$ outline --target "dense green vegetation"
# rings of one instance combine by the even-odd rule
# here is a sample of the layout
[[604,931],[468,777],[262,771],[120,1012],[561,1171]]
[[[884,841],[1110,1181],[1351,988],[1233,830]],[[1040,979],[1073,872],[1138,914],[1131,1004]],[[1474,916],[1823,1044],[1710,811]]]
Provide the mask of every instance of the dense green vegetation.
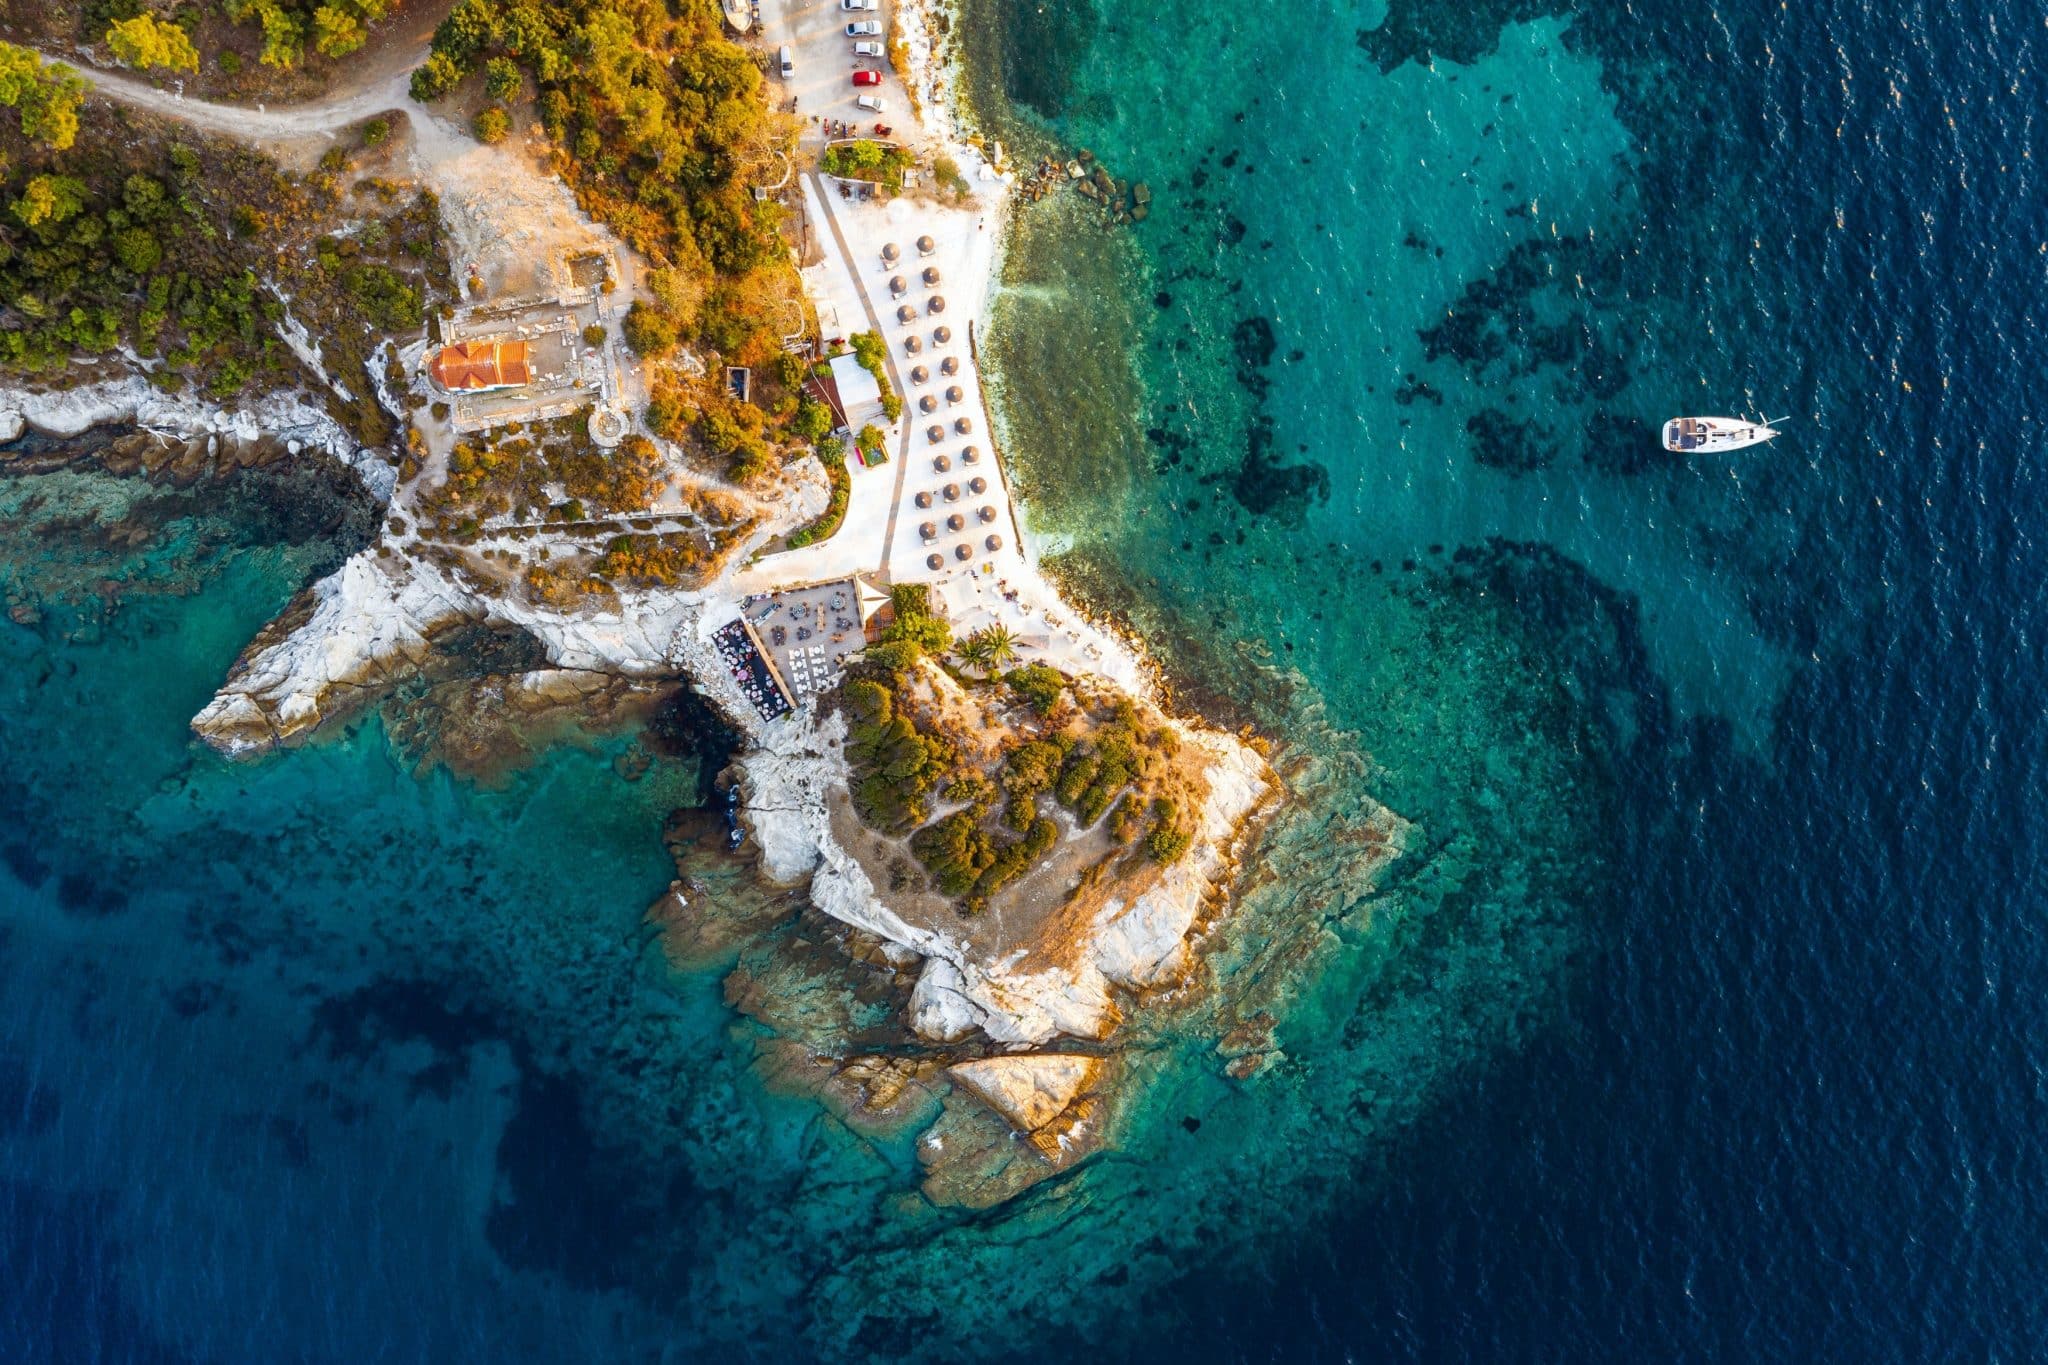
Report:
[[857,678],[845,683],[844,698],[853,718],[846,749],[856,774],[852,794],[857,812],[870,826],[897,834],[914,828],[929,818],[929,798],[955,760],[954,748],[940,737],[922,731],[909,716],[898,713],[891,688],[873,679]]
[[908,149],[867,139],[836,143],[826,149],[822,161],[824,172],[839,177],[871,181],[886,186],[900,186],[903,174],[915,165],[917,159]]
[[[653,442],[643,436],[630,436],[613,451],[600,450],[588,436],[587,411],[530,425],[516,422],[459,441],[450,453],[445,481],[421,497],[419,507],[438,533],[461,542],[476,539],[486,521],[509,516],[516,521],[583,520],[591,513],[622,514],[643,511],[661,491],[670,472]],[[549,489],[560,488],[566,496],[557,504]]]
[[1054,711],[1064,693],[1065,678],[1055,669],[1042,663],[1030,663],[1012,670],[1003,678],[1007,686],[1042,715],[1049,715]]
[[971,805],[919,830],[910,840],[912,851],[932,874],[940,892],[962,900],[962,909],[972,914],[984,908],[989,898],[1020,877],[1059,840],[1059,826],[1049,818],[1035,819],[1021,839],[1004,840],[991,833],[983,824],[984,811]]
[[649,284],[655,298],[627,333],[642,353],[656,353],[690,337],[740,364],[762,365],[803,323],[799,284],[778,234],[780,205],[754,200],[749,187],[780,175],[778,156],[794,132],[769,113],[757,60],[722,35],[717,6],[661,0],[460,1],[436,30],[429,60],[413,75],[412,94],[421,101],[439,100],[476,72],[492,97],[507,100],[531,78],[539,121],[556,147],[556,165],[584,207],[657,265]]
[[881,632],[879,641],[863,652],[867,661],[894,675],[902,675],[925,656],[942,657],[951,644],[951,628],[930,609],[928,589],[924,584],[898,584],[891,588],[892,621]]
[[222,399],[262,384],[300,383],[300,363],[278,337],[289,297],[293,314],[323,341],[326,365],[348,379],[356,404],[330,403],[365,441],[382,442],[391,436],[389,420],[376,405],[362,368],[381,332],[415,333],[447,276],[438,213],[432,198],[372,179],[349,191],[334,171],[294,177],[251,151],[162,127],[139,115],[98,106],[86,112],[83,135],[65,138],[61,71],[26,69],[14,52],[0,51],[0,96],[13,94],[31,135],[0,124],[0,372],[58,376],[80,355],[107,356],[128,347],[149,364],[151,381],[167,391],[195,385]]
[[267,65],[289,68],[303,60],[309,45],[322,56],[339,59],[361,48],[367,39],[369,26],[386,16],[392,6],[392,0],[223,0],[226,15],[236,22],[260,27],[264,43],[259,60]]
[[[909,834],[909,846],[940,892],[971,914],[1029,871],[1058,842],[1061,827],[1045,803],[1056,802],[1070,811],[1075,828],[1089,829],[1105,819],[1113,844],[1141,849],[1144,857],[1162,866],[1183,858],[1194,841],[1176,798],[1186,792],[1186,779],[1172,768],[1178,742],[1169,726],[1146,731],[1135,705],[1125,697],[1108,709],[1070,710],[1070,720],[1015,739],[993,773],[978,772],[959,762],[960,749],[945,735],[922,728],[903,706],[907,670],[918,658],[942,648],[944,624],[931,618],[924,587],[898,585],[890,640],[867,651],[870,661],[884,649],[901,650],[910,662],[886,675],[871,673],[848,682],[843,694],[851,719],[848,746],[855,809],[867,824],[890,834]],[[931,820],[933,793],[955,808]],[[1063,674],[1036,664],[1053,677],[1056,694],[1066,686]]]

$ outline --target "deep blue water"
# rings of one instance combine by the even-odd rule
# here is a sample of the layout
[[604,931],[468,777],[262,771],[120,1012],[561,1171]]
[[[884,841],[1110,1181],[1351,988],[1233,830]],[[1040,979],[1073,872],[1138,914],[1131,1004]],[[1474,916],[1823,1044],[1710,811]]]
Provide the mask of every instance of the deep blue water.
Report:
[[[927,1312],[863,1324],[844,1353],[997,1355],[971,1277],[1025,1286],[1053,1328],[1022,1350],[1165,1359],[2034,1359],[2047,1326],[2036,1264],[2046,1243],[2043,555],[2035,540],[2048,212],[2038,161],[2040,15],[2004,7],[1558,7],[1324,4],[1283,26],[1209,6],[1070,1],[1010,82],[1057,130],[1162,191],[1144,233],[1064,239],[1064,260],[1113,256],[1097,334],[1132,346],[1146,420],[1077,450],[1070,496],[1043,489],[1033,514],[1139,591],[1114,607],[1256,646],[1320,705],[1316,744],[1370,754],[1355,787],[1512,872],[1487,905],[1580,887],[1568,913],[1486,913],[1359,934],[1288,1042],[1302,1065],[1203,1133],[1273,1122],[1277,1146],[1147,1145],[1085,1187],[1108,1209],[1133,1180],[1167,1211],[1205,1219],[1221,1181],[1288,1166],[1330,1203],[1267,1201],[1157,1252],[1137,1219],[1071,1225],[1111,1241],[1083,1278],[1018,1220],[901,1229],[902,1153],[845,1141],[807,1102],[763,1092],[718,977],[651,966],[638,913],[672,873],[658,841],[665,814],[697,799],[700,754],[672,744],[634,784],[613,771],[627,735],[552,750],[498,789],[424,770],[374,713],[312,750],[237,768],[195,749],[183,730],[247,637],[356,532],[277,516],[290,488],[212,511],[82,475],[5,483],[7,587],[43,603],[39,624],[1,624],[0,1357],[24,1360],[668,1360],[823,1353],[834,1271],[971,1283]],[[1640,459],[1641,425],[1676,409],[1786,408],[1789,434],[1767,452],[1706,472]],[[1598,852],[1553,869],[1525,846],[1552,826],[1497,815],[1560,789],[1582,802],[1566,831]],[[1186,657],[1184,677],[1270,724],[1254,671]],[[1248,366],[1234,323],[1268,317],[1277,355]],[[154,528],[143,549],[97,535],[81,509]],[[1339,622],[1310,611],[1330,580],[1355,584],[1359,609]],[[1449,567],[1492,540],[1514,572]],[[1321,1130],[1287,1105],[1341,1095]]]

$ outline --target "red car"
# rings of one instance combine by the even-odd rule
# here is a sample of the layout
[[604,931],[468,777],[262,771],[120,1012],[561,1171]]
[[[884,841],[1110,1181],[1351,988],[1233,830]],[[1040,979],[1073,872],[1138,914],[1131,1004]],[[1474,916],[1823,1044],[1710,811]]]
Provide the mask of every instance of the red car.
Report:
[[879,72],[871,70],[857,70],[852,73],[852,84],[857,87],[872,86],[879,86],[882,82],[882,77]]

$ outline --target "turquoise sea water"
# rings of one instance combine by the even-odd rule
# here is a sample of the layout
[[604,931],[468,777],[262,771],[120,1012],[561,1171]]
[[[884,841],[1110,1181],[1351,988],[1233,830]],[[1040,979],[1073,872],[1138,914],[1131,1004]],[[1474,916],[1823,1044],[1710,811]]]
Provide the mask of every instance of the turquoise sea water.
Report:
[[[1241,1003],[1138,1026],[1113,1151],[992,1216],[924,1206],[908,1137],[859,1137],[785,1085],[773,1035],[725,1003],[730,989],[795,1038],[871,1011],[799,945],[812,929],[707,860],[709,894],[778,927],[686,970],[668,964],[639,916],[674,873],[660,840],[671,811],[695,807],[723,742],[693,715],[559,745],[491,787],[420,764],[404,701],[287,757],[228,766],[184,729],[252,631],[365,533],[329,482],[262,476],[183,496],[79,472],[0,481],[0,587],[41,616],[0,625],[0,855],[0,1352],[34,1360],[918,1358],[1517,1359],[2029,1357],[2042,1325],[2041,1009],[2041,582],[2033,440],[2044,219],[2026,85],[2039,25],[2007,11],[1314,3],[1275,18],[1177,1],[974,4],[961,11],[981,116],[1015,146],[1085,147],[1156,196],[1146,223],[1113,230],[1070,195],[1025,214],[985,353],[1000,366],[1005,452],[1054,561],[1093,605],[1139,626],[1189,703],[1278,739],[1298,800],[1247,859],[1256,872],[1212,969]],[[1793,414],[1778,444],[1731,461],[1667,461],[1650,434],[1672,412],[1745,409]],[[1263,1008],[1281,1056],[1255,1080],[1230,1081],[1219,1038]],[[1409,854],[1375,881],[1372,822],[1383,808],[1410,822]]]

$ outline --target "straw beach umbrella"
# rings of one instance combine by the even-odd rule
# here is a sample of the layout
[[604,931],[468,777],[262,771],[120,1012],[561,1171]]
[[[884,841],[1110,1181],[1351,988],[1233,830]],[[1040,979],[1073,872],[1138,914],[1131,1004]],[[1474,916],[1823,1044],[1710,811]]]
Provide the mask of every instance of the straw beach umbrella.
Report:
[[962,541],[955,549],[955,558],[963,562],[971,559],[974,552],[972,546]]
[[914,322],[918,315],[916,310],[913,306],[906,304],[899,307],[897,311],[897,317],[900,323],[907,323]]
[[945,429],[942,425],[934,424],[927,428],[928,442],[934,444],[941,442],[945,437]]
[[942,324],[934,329],[932,334],[934,342],[941,345],[949,343],[953,337],[950,327]]
[[978,520],[985,524],[994,522],[997,517],[996,510],[991,505],[985,505],[978,509],[977,516]]
[[934,571],[940,570],[944,565],[943,556],[937,553],[933,553],[927,556],[926,564],[928,569]]
[[971,465],[977,464],[981,456],[977,446],[969,445],[960,450],[961,457],[964,464]]
[[940,367],[942,375],[953,376],[959,372],[959,362],[957,357],[949,355],[942,359]]
[[939,473],[949,472],[952,466],[950,458],[945,455],[939,455],[933,459],[934,470]]
[[923,365],[917,365],[910,370],[910,379],[912,383],[921,385],[929,382],[930,376],[929,370]]
[[998,534],[990,534],[986,539],[985,544],[987,549],[992,552],[1000,551],[1004,544],[1003,538]]
[[938,399],[928,393],[921,397],[919,401],[920,411],[927,414],[935,412],[939,405]]
[[920,254],[926,256],[934,254],[936,250],[936,242],[930,235],[922,235],[916,239],[916,247]]
[[946,519],[946,526],[949,531],[956,532],[963,530],[966,524],[964,516],[959,513],[953,513]]
[[921,510],[931,508],[934,502],[933,495],[928,491],[920,491],[914,495],[914,505]]
[[942,313],[946,306],[943,295],[935,295],[928,301],[927,310],[930,314]]
[[941,274],[936,266],[927,266],[921,273],[922,282],[928,287],[935,287],[941,283]]
[[907,354],[914,355],[920,354],[923,348],[923,343],[921,338],[915,335],[909,335],[904,340],[904,349]]
[[987,487],[987,480],[977,475],[968,481],[968,488],[971,493],[979,495],[985,492]]
[[960,386],[954,385],[948,387],[945,392],[946,401],[950,404],[957,404],[964,401],[964,391]]
[[971,434],[973,428],[972,420],[968,417],[962,416],[954,421],[954,430],[961,435]]

